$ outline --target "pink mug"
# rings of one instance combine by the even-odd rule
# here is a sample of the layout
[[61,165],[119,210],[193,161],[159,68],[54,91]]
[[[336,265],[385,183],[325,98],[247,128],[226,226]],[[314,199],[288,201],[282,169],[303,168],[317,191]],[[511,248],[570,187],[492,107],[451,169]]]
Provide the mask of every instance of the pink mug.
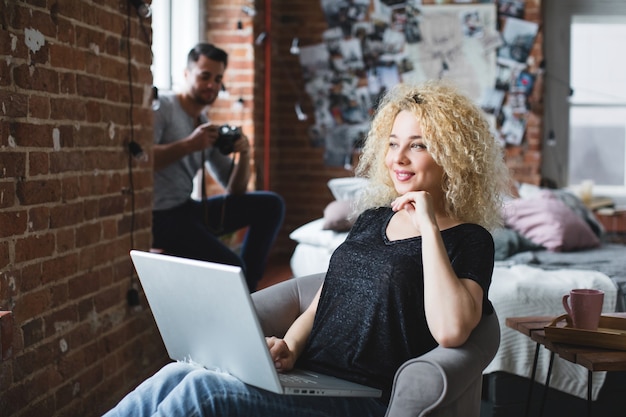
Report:
[[564,295],[562,301],[564,308],[572,320],[573,327],[575,328],[595,331],[598,327],[603,305],[604,292],[600,290],[590,289],[572,289],[569,294]]

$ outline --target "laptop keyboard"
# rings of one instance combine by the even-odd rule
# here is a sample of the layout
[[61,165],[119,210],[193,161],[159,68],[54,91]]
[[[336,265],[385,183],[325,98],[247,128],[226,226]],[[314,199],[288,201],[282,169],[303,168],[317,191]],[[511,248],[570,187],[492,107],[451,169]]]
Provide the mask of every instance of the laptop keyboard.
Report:
[[312,379],[308,378],[306,378],[296,375],[282,373],[278,373],[280,381],[285,383],[300,384],[317,384],[318,382]]

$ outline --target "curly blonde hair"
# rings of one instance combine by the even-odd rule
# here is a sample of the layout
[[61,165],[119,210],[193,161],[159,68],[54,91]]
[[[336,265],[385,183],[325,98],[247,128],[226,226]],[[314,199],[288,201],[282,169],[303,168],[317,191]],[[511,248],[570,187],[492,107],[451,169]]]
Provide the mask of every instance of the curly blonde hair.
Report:
[[369,179],[369,184],[356,203],[357,213],[369,208],[389,205],[398,196],[385,163],[385,157],[394,120],[400,111],[409,111],[419,120],[425,144],[434,161],[444,169],[442,185],[446,200],[447,214],[460,221],[478,224],[488,229],[494,229],[502,224],[501,211],[503,198],[507,194],[510,181],[509,171],[505,164],[501,148],[494,138],[481,109],[455,88],[442,82],[431,81],[418,86],[414,85],[399,84],[387,92],[380,102],[365,143],[355,174]]

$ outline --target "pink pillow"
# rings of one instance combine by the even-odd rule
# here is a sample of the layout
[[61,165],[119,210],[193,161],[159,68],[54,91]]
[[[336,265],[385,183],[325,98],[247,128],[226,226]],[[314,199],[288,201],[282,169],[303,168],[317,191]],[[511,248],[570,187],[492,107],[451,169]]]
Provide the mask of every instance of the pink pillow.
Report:
[[544,246],[546,249],[557,252],[562,251],[570,251],[600,246],[600,242],[587,223],[582,219],[564,203],[549,191],[545,189],[532,198],[523,198],[511,200],[506,203],[504,210],[505,225],[523,235],[534,243]]
[[331,230],[339,232],[348,231],[354,223],[348,218],[352,211],[352,200],[334,200],[325,207],[323,219],[324,217],[323,230]]

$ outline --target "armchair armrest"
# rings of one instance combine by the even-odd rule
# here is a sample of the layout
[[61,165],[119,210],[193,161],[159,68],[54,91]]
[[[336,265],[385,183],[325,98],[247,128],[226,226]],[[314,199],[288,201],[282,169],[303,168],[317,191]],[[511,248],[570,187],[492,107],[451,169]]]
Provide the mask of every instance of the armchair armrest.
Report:
[[391,417],[444,416],[478,417],[480,413],[480,399],[482,384],[482,372],[495,356],[500,340],[500,330],[497,317],[495,313],[484,316],[465,344],[457,348],[447,348],[439,347],[417,358],[411,359],[401,366],[396,374],[390,403],[386,416]]
[[295,320],[310,304],[318,290],[324,281],[325,273],[319,273],[295,278],[270,286],[251,295],[264,335],[271,336],[283,337],[290,326]]

